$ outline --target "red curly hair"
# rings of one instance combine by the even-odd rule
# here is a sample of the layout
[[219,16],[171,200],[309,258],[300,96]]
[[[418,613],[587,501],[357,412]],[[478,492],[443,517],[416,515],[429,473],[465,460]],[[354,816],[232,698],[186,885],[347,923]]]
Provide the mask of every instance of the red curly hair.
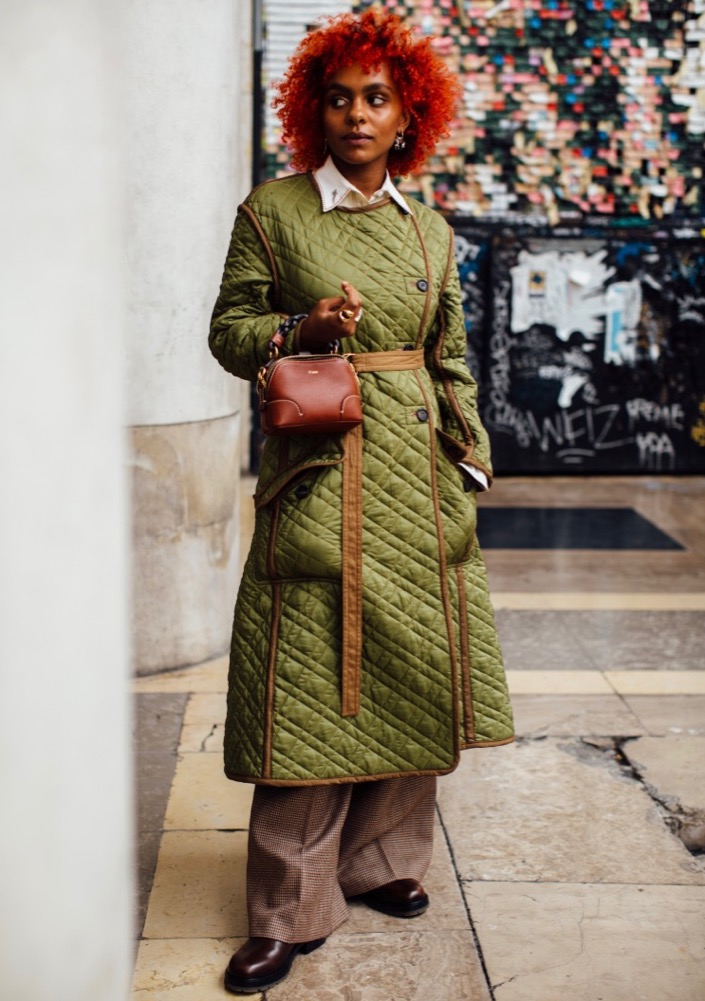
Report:
[[433,152],[439,139],[446,136],[460,95],[460,86],[451,72],[434,51],[428,39],[418,37],[398,16],[376,8],[370,8],[361,14],[343,14],[328,18],[301,41],[291,59],[284,77],[275,87],[277,94],[271,105],[277,110],[283,128],[283,138],[292,154],[291,165],[295,170],[308,171],[321,166],[326,157],[322,115],[322,103],[326,83],[340,68],[359,63],[366,72],[387,62],[405,109],[412,117],[405,134],[406,148],[402,151],[389,150],[388,169],[393,176],[404,175],[419,169]]

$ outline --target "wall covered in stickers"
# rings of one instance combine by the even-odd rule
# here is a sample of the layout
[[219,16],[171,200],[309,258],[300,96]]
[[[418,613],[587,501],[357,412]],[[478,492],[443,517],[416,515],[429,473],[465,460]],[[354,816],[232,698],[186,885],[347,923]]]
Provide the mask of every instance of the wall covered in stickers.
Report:
[[[401,189],[446,213],[455,229],[457,257],[464,289],[469,361],[480,382],[483,417],[492,437],[495,463],[498,472],[705,472],[705,245],[702,240],[705,205],[705,0],[419,0],[382,2],[428,36],[462,81],[464,97],[452,135],[442,143],[425,173],[402,180]],[[285,170],[286,153],[270,119],[265,142],[268,175]],[[318,14],[334,12],[331,5],[306,1],[308,24]],[[270,0],[270,39],[277,34],[280,3]],[[362,10],[371,3],[334,4],[335,9]],[[298,4],[288,3],[288,19]]]
[[[490,237],[458,224],[456,242],[469,331],[469,363],[479,377],[483,418],[491,434],[496,467],[503,472],[627,472],[660,473],[705,471],[705,247],[700,241],[664,241],[630,231],[612,233],[610,237],[544,238],[506,233]],[[478,295],[478,286],[491,290],[488,297]]]

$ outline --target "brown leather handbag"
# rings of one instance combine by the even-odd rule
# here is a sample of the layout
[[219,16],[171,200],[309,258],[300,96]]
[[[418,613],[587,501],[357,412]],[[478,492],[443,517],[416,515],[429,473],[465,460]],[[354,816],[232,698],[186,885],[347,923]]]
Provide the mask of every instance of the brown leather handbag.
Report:
[[261,424],[265,435],[272,436],[307,434],[342,434],[363,422],[358,376],[348,358],[341,354],[305,354],[276,357],[276,348],[269,363],[260,369],[257,384]]

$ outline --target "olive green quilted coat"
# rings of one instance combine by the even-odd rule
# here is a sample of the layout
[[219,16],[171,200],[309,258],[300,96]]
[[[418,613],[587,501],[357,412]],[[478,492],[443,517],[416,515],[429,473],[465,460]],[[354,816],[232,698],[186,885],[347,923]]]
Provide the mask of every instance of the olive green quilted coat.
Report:
[[[452,252],[452,231],[440,216],[414,201],[407,215],[392,200],[364,209],[323,212],[312,175],[294,175],[256,188],[238,212],[210,334],[210,349],[224,368],[240,378],[255,380],[281,316],[307,312],[318,299],[338,295],[341,281],[351,281],[361,293],[365,311],[355,336],[343,345],[352,353],[391,352],[391,370],[359,372],[365,420],[359,437],[361,468],[356,473],[354,437],[302,436],[266,439],[255,497],[255,532],[234,611],[224,767],[229,778],[275,785],[304,785],[452,771],[463,748],[507,743],[513,739],[512,718],[482,557],[475,537],[476,489],[455,460],[474,465],[491,477],[488,440],[477,414],[475,383],[466,366],[461,294]],[[353,710],[342,705],[344,647],[355,635],[362,647],[349,683],[358,690]],[[343,622],[342,578],[359,575],[361,622]],[[345,525],[358,518],[361,557],[344,548]],[[413,356],[420,367],[402,367]],[[347,511],[351,495],[359,511]]]

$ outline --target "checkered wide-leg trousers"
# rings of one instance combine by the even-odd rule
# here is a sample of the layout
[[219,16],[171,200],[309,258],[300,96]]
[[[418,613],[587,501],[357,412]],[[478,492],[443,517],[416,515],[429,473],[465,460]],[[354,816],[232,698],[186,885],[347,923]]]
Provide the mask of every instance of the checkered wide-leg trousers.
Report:
[[248,841],[247,895],[250,936],[267,937],[294,944],[325,937],[348,918],[347,898],[372,890],[393,880],[407,878],[423,881],[431,860],[436,789],[436,776],[415,776],[364,782],[301,787],[255,786]]

